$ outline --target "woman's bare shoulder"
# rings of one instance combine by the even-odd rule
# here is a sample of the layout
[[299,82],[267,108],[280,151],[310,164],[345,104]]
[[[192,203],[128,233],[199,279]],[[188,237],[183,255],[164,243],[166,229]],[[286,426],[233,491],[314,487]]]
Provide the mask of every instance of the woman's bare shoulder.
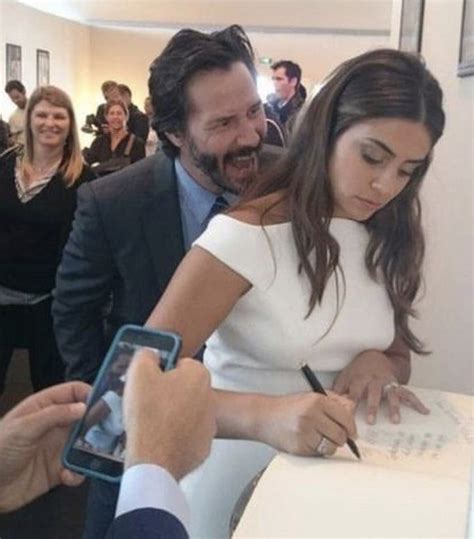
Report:
[[254,225],[264,225],[279,224],[288,220],[285,200],[282,192],[277,192],[238,205],[227,213],[230,217],[247,224]]

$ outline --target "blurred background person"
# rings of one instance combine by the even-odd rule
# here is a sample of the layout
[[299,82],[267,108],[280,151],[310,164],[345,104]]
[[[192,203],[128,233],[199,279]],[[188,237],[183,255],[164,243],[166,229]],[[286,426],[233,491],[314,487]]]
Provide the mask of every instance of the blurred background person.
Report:
[[132,93],[129,87],[124,84],[119,84],[118,86],[120,98],[124,103],[128,110],[128,117],[127,128],[129,132],[134,134],[145,143],[148,136],[149,124],[147,115],[140,110],[132,101]]
[[9,144],[9,137],[10,135],[9,126],[7,122],[3,121],[2,117],[0,115],[0,154],[1,154],[8,148]]
[[306,100],[306,90],[301,84],[302,71],[299,65],[289,60],[282,60],[275,63],[271,66],[272,72],[272,78],[275,89],[275,94],[269,98],[269,103],[273,112],[279,122],[286,130],[289,135],[291,133],[297,114]]
[[116,101],[109,101],[105,106],[105,116],[109,132],[99,136],[94,140],[90,148],[86,148],[83,153],[86,160],[97,175],[102,176],[116,171],[145,157],[145,146],[143,141],[127,130],[128,111],[125,105],[120,99]]
[[101,89],[105,102],[99,105],[96,112],[95,117],[95,125],[99,130],[98,134],[103,134],[108,132],[108,125],[106,119],[106,114],[105,110],[106,104],[110,101],[117,101],[121,99],[117,81],[111,80],[107,80],[102,83]]
[[145,147],[146,157],[155,153],[159,150],[159,139],[157,134],[155,130],[152,126],[153,119],[154,115],[154,111],[150,96],[145,98],[144,105],[145,114],[146,114],[149,126],[148,136],[145,142]]
[[53,331],[50,310],[56,270],[59,263],[64,244],[68,237],[76,205],[76,189],[82,183],[91,179],[93,175],[82,159],[73,107],[67,94],[53,85],[37,88],[30,99],[26,111],[25,146],[15,146],[0,157],[0,271],[0,395],[3,391],[8,367],[14,348],[28,348],[32,384],[35,391],[63,381],[63,364],[57,349]]
[[16,106],[17,107],[8,120],[10,132],[10,144],[12,145],[25,143],[24,133],[25,125],[25,117],[27,104],[28,98],[27,100],[26,90],[23,84],[18,80],[10,80],[5,87],[5,91]]

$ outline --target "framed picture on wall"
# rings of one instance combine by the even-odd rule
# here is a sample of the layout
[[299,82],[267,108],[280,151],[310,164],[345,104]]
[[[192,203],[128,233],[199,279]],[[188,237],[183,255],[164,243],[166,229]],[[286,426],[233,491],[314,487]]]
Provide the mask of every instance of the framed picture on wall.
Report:
[[7,43],[6,46],[6,82],[13,80],[21,80],[21,59],[22,61],[21,52],[21,46],[16,45]]
[[420,52],[421,48],[424,7],[424,0],[402,0],[402,5],[400,31],[399,48],[400,50],[410,52]]
[[462,77],[472,75],[474,74],[474,23],[473,19],[474,15],[474,0],[464,0],[463,5],[463,10],[461,32],[460,49],[457,75]]
[[37,68],[37,86],[49,85],[50,71],[50,57],[49,52],[45,50],[37,49],[37,56],[36,60]]

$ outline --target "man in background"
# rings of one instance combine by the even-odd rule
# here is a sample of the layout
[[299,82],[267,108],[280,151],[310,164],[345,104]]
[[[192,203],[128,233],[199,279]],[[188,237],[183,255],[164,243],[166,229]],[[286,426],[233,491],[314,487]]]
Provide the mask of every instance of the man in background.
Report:
[[119,84],[118,89],[120,94],[120,98],[128,109],[129,117],[127,124],[127,128],[130,133],[132,133],[146,143],[148,137],[149,125],[148,118],[136,105],[132,103],[132,93],[129,87],[124,84]]
[[269,99],[269,103],[280,124],[285,128],[288,134],[292,134],[291,133],[296,117],[304,102],[306,97],[306,91],[301,84],[301,79],[302,73],[299,65],[289,60],[282,60],[275,63],[271,66],[272,72],[272,78],[275,89],[275,94]]
[[8,122],[10,131],[10,145],[20,144],[24,144],[24,134],[26,115],[27,98],[25,86],[18,80],[10,80],[5,87],[5,91],[16,106],[17,107],[10,117]]

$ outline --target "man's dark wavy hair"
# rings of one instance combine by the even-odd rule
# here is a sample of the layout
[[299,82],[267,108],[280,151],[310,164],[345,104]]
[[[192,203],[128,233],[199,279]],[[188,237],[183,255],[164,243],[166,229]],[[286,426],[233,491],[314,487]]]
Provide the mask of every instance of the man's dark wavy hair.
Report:
[[152,125],[162,142],[162,147],[166,154],[173,158],[179,155],[179,149],[166,137],[166,132],[177,133],[185,131],[189,106],[187,92],[187,87],[191,79],[198,73],[219,70],[228,71],[234,63],[241,62],[245,64],[254,79],[256,79],[256,71],[254,63],[254,53],[249,40],[243,29],[237,25],[233,25],[223,30],[207,34],[190,29],[184,29],[175,34],[161,54],[154,60],[150,67],[149,88],[149,93],[155,113]]

